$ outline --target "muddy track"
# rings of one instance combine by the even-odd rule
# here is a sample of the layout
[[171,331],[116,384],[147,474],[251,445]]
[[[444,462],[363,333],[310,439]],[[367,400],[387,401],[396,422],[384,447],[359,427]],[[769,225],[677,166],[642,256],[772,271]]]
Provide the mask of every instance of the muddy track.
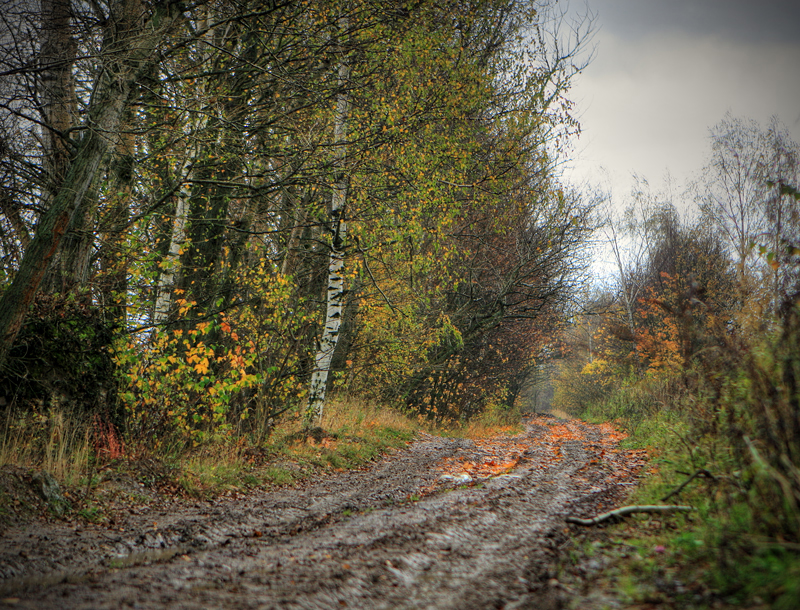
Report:
[[559,423],[573,432],[554,448],[545,419],[537,418],[515,442],[525,447],[512,472],[455,488],[457,481],[440,479],[442,463],[475,463],[487,458],[487,447],[467,440],[425,436],[367,469],[334,475],[304,486],[254,495],[232,501],[180,506],[131,517],[115,530],[55,526],[6,532],[0,542],[0,593],[21,608],[223,608],[296,609],[337,608],[388,609],[559,608],[570,596],[554,577],[554,566],[569,534],[563,519],[568,514],[584,516],[620,501],[634,483],[634,468],[621,463],[630,458],[625,452],[609,451],[603,429],[576,421]]

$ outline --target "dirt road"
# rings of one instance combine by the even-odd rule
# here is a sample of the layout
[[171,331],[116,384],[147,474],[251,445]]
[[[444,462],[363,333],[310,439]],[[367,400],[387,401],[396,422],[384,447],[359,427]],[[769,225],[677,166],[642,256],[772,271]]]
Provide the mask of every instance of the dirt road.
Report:
[[84,526],[55,525],[4,532],[0,549],[0,595],[17,608],[258,609],[315,609],[319,608],[406,609],[560,608],[568,602],[571,593],[556,580],[555,565],[570,532],[563,519],[568,515],[587,516],[619,503],[630,488],[642,463],[639,454],[618,450],[619,437],[610,427],[540,417],[527,421],[525,434],[479,442],[427,436],[363,470],[336,474],[303,486],[210,503],[183,504],[127,516],[114,530]]

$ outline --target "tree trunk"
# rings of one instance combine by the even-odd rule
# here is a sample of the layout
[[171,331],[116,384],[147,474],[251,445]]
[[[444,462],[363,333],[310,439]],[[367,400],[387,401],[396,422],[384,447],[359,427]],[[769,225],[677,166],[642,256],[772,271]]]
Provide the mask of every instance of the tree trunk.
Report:
[[643,373],[640,353],[638,347],[637,336],[633,313],[635,295],[633,286],[630,287],[626,277],[624,264],[622,260],[615,228],[612,220],[609,220],[611,227],[611,243],[619,271],[621,284],[626,310],[628,327],[631,334],[638,378],[642,377]]
[[45,275],[75,215],[81,208],[109,148],[118,133],[121,118],[137,80],[157,56],[155,49],[165,32],[181,14],[175,5],[164,3],[156,6],[148,22],[142,27],[119,27],[126,16],[136,12],[131,5],[141,6],[138,0],[122,0],[122,6],[114,5],[120,12],[110,22],[104,45],[106,64],[95,86],[94,101],[88,113],[86,129],[77,147],[77,151],[52,202],[37,224],[35,235],[25,253],[13,281],[0,298],[0,368],[4,362]]
[[[128,276],[128,265],[126,257],[119,257],[124,239],[124,233],[130,220],[130,210],[134,179],[134,167],[135,139],[131,131],[124,131],[117,145],[112,165],[108,173],[108,180],[112,180],[116,187],[110,190],[116,194],[107,213],[100,223],[100,250],[99,257],[101,276],[99,287],[103,308],[110,327],[121,329],[125,328],[127,320]],[[132,118],[129,110],[123,119],[123,124],[129,123]]]
[[[208,98],[203,101],[202,114],[198,120],[198,133],[201,129],[205,134],[197,149],[192,178],[194,182],[189,208],[186,239],[187,245],[181,258],[181,275],[176,285],[185,290],[186,298],[197,303],[196,314],[201,315],[213,315],[226,305],[226,290],[233,270],[229,268],[228,243],[239,239],[232,236],[232,227],[241,228],[247,223],[248,210],[242,209],[233,177],[242,174],[248,118],[253,111],[246,101],[251,84],[250,67],[257,59],[257,45],[253,44],[244,28],[240,24],[208,31],[209,49],[241,47],[243,51],[229,62],[227,54],[209,53],[206,68],[220,73],[211,77],[200,91],[200,96]],[[219,96],[218,91],[225,91],[225,96]]]
[[[333,233],[328,268],[328,284],[326,294],[326,314],[323,332],[315,359],[315,365],[311,378],[309,399],[306,416],[306,424],[310,426],[314,420],[320,424],[326,399],[327,385],[331,362],[338,340],[342,317],[344,294],[344,282],[343,273],[345,254],[343,248],[347,233],[346,210],[348,183],[346,172],[346,153],[347,123],[350,101],[347,89],[350,76],[350,66],[346,58],[342,58],[338,68],[338,84],[341,90],[337,95],[336,113],[334,120],[334,146],[335,150],[333,168],[335,173],[330,220]],[[346,31],[348,21],[344,18],[339,21],[340,30]]]
[[70,151],[67,133],[74,125],[77,115],[77,102],[72,72],[78,46],[71,35],[71,0],[41,0],[41,44],[39,56],[40,79],[37,91],[43,125],[42,134],[45,208],[56,195],[65,177],[70,161]]
[[[153,325],[161,325],[167,321],[171,303],[171,296],[176,274],[179,267],[181,250],[186,238],[186,233],[185,229],[189,212],[190,186],[185,183],[180,188],[174,216],[169,248],[162,265],[163,270],[159,276],[157,287],[157,293],[153,316]],[[189,170],[188,165],[191,161],[187,151],[187,158],[181,171],[181,176],[187,176]]]
[[[41,71],[37,91],[43,125],[41,138],[43,179],[42,192],[43,197],[42,208],[47,209],[52,205],[63,183],[70,164],[71,151],[68,136],[70,129],[75,126],[77,115],[77,102],[72,72],[77,50],[76,42],[71,35],[71,0],[42,0],[41,6],[39,67]],[[45,285],[50,291],[67,291],[78,282],[86,265],[81,264],[80,258],[88,260],[88,249],[83,232],[87,212],[85,204],[83,211],[76,213],[50,266]],[[76,269],[69,268],[74,264],[80,268]]]
[[[183,163],[179,171],[180,187],[176,204],[169,247],[158,279],[153,317],[153,325],[160,325],[167,322],[171,305],[171,299],[176,277],[180,269],[181,250],[186,240],[186,226],[188,222],[192,192],[193,167],[197,159],[202,154],[200,139],[208,124],[209,109],[204,79],[198,85],[198,91],[188,109],[190,117],[184,128],[186,143]],[[206,6],[206,12],[197,29],[205,32],[200,47],[202,51],[202,66],[210,61],[210,51],[213,32],[209,27],[209,10]],[[195,119],[190,118],[192,114],[196,115]]]

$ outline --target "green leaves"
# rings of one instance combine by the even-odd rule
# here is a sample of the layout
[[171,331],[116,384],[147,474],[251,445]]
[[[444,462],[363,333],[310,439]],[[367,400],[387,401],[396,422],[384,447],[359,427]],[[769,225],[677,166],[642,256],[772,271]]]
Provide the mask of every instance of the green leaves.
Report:
[[768,187],[773,188],[778,188],[778,192],[780,196],[787,196],[792,197],[796,201],[800,201],[800,190],[793,186],[784,182],[775,182],[767,179],[766,183]]

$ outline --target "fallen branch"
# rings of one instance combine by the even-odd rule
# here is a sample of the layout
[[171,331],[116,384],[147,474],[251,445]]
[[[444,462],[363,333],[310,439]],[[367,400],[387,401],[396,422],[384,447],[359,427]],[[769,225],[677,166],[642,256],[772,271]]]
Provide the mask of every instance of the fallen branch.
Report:
[[573,523],[586,526],[595,525],[612,518],[624,516],[633,513],[654,513],[684,511],[691,511],[695,509],[691,506],[673,505],[640,505],[638,506],[626,506],[601,514],[589,519],[584,519],[576,517],[566,517],[565,521],[569,523]]
[[699,469],[693,474],[677,488],[662,498],[661,497],[661,502],[666,501],[673,496],[679,493],[694,479],[699,476],[705,476],[713,481],[717,480],[715,476],[706,469]]

